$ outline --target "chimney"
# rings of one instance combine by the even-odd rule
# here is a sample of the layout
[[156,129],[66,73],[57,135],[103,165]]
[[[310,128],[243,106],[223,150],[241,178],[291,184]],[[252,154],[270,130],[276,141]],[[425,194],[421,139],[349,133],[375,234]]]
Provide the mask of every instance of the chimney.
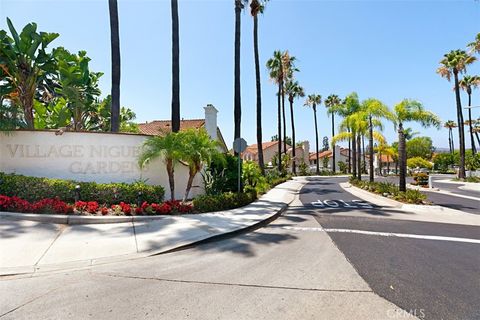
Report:
[[212,140],[217,140],[217,115],[218,111],[213,105],[209,104],[205,107],[204,106],[205,114],[205,128],[207,132],[210,136]]

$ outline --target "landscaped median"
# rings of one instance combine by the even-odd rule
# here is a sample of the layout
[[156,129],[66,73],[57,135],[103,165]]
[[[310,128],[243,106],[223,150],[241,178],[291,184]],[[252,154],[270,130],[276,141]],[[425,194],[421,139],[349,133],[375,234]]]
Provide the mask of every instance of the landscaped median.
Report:
[[32,220],[28,214],[19,214],[14,220],[0,215],[0,232],[3,236],[0,240],[0,275],[85,267],[97,264],[141,257],[168,251],[204,240],[253,227],[279,215],[296,196],[297,191],[306,183],[296,179],[281,184],[272,189],[251,204],[240,208],[210,213],[154,216],[134,216],[108,217],[62,215],[63,219],[128,219],[125,223],[93,224],[80,224],[63,225],[45,222],[52,216],[36,214],[36,219],[46,219],[41,222]]

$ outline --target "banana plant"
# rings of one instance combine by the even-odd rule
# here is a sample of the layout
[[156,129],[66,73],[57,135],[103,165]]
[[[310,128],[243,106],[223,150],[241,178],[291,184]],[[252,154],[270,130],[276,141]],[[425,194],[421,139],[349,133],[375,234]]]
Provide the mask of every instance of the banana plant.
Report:
[[[48,82],[56,70],[56,64],[51,52],[47,52],[46,47],[60,35],[56,33],[37,32],[37,25],[34,23],[27,24],[19,34],[8,17],[7,23],[10,34],[9,36],[5,30],[0,30],[0,67],[3,72],[1,86],[7,86],[11,87],[11,93],[15,94],[13,103],[17,104],[23,111],[23,115],[27,128],[34,129],[34,103],[36,94],[42,95],[49,90]],[[6,98],[11,100],[12,96]]]

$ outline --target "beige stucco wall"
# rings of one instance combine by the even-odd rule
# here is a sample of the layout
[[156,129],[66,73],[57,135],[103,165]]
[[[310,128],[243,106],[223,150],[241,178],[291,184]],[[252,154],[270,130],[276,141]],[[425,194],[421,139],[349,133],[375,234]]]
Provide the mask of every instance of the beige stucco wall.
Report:
[[[80,181],[111,182],[124,182],[129,183],[145,178],[147,184],[160,185],[164,187],[166,199],[170,196],[167,174],[163,162],[159,159],[154,160],[142,171],[138,168],[137,159],[142,143],[148,136],[138,135],[100,133],[65,132],[61,135],[56,135],[54,131],[19,131],[8,133],[0,133],[0,171],[8,173],[16,173],[30,176],[69,179]],[[175,197],[180,200],[184,194],[188,177],[188,168],[179,163],[175,168]],[[203,193],[202,181],[201,176],[197,174],[189,197]]]

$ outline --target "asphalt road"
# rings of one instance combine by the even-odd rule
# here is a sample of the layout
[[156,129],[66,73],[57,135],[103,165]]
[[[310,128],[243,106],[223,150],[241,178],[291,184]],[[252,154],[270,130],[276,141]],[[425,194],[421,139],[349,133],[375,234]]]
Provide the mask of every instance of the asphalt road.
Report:
[[[382,232],[476,239],[480,239],[480,228],[469,226],[392,220],[388,218],[389,210],[371,205],[343,191],[338,185],[342,178],[313,178],[302,190],[298,200],[281,217],[267,226],[245,234],[195,246],[186,250],[145,258],[97,266],[81,270],[31,276],[0,277],[0,319],[258,319],[380,319],[407,319],[410,312],[420,319],[445,320],[458,319],[467,320],[480,318],[480,244],[459,242],[396,237],[373,233]],[[354,233],[355,229],[365,233]]]
[[[329,235],[350,262],[376,293],[401,307],[414,313],[420,318],[436,320],[443,319],[480,319],[480,244],[420,239],[405,238],[327,231]],[[346,209],[335,208],[335,202],[342,206],[355,204],[355,197],[342,191],[338,184],[343,178],[314,180],[306,187],[300,198],[305,207],[309,207],[322,227],[328,229],[341,229],[421,235],[480,239],[480,227],[374,218],[384,209],[374,207],[373,209],[361,209],[371,213],[373,218],[355,217],[356,209],[350,209],[352,217],[338,216],[334,214]],[[321,208],[317,203],[328,204]]]

